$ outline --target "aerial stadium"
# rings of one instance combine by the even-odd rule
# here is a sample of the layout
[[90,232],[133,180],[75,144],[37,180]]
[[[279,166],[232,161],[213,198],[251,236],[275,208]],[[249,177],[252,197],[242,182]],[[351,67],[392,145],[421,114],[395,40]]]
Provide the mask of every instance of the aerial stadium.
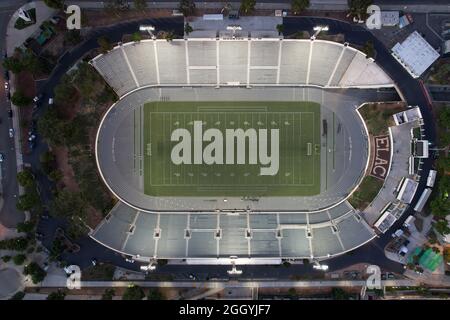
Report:
[[353,250],[376,237],[375,220],[364,215],[347,201],[370,170],[374,149],[365,123],[357,108],[367,102],[374,103],[393,100],[391,91],[382,89],[395,87],[394,82],[375,61],[349,45],[324,40],[262,39],[237,38],[233,39],[199,39],[149,40],[120,44],[107,53],[96,57],[90,62],[121,98],[103,115],[96,137],[96,158],[99,172],[105,184],[119,201],[104,220],[91,234],[92,238],[111,249],[142,261],[158,259],[182,259],[188,263],[217,264],[279,263],[284,259],[326,259]]

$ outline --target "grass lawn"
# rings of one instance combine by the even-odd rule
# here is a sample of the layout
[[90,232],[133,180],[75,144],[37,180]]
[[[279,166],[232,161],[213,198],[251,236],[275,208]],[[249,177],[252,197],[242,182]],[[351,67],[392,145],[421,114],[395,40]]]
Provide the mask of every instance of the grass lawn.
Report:
[[367,207],[371,203],[378,193],[383,185],[383,181],[377,178],[370,176],[365,176],[361,183],[357,189],[348,200],[353,207],[357,209],[363,209]]
[[[140,132],[135,132],[135,154],[144,154],[144,190],[146,194],[161,196],[299,196],[319,194],[320,190],[320,105],[312,102],[255,102],[154,102],[145,104],[143,112],[135,113],[135,127],[140,127],[136,122],[143,117],[143,146],[139,146]],[[172,149],[179,141],[171,141],[172,131],[180,128],[187,129],[191,134],[194,145],[194,121],[202,121],[202,133],[211,128],[217,128],[223,135],[223,158],[225,163],[226,155],[226,142],[225,129],[257,129],[268,129],[267,154],[271,155],[271,129],[279,129],[279,170],[273,175],[261,175],[261,168],[270,167],[260,163],[258,143],[249,143],[249,139],[245,139],[245,164],[236,164],[236,150],[233,164],[173,164],[171,156]],[[249,164],[249,154],[253,150],[258,156],[257,164]],[[206,148],[211,142],[203,141],[201,147]],[[191,147],[192,159],[194,153]]]
[[394,125],[394,121],[392,115],[401,111],[405,110],[405,105],[402,103],[383,103],[379,104],[366,104],[360,108],[358,110],[363,118],[368,128],[370,134],[376,136],[381,135],[388,134],[388,127]]
[[95,280],[102,281],[108,281],[113,279],[115,268],[115,266],[105,263],[101,263],[103,264],[98,264],[95,266],[91,266],[87,268],[82,271],[82,280],[85,281]]

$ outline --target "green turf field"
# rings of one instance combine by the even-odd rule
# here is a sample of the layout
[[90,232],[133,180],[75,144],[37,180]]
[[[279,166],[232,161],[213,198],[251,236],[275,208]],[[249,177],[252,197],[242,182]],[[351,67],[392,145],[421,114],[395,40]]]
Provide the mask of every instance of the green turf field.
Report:
[[[320,104],[311,102],[153,102],[145,104],[143,118],[144,192],[149,195],[158,196],[272,196],[302,196],[318,194],[320,190]],[[171,150],[178,142],[171,142],[171,133],[178,128],[185,128],[193,134],[194,121],[203,121],[203,132],[209,128],[216,128],[223,132],[227,129],[270,129],[279,129],[279,169],[276,175],[260,175],[261,164],[222,164],[174,164],[171,159]],[[203,147],[207,146],[210,142],[203,142]]]

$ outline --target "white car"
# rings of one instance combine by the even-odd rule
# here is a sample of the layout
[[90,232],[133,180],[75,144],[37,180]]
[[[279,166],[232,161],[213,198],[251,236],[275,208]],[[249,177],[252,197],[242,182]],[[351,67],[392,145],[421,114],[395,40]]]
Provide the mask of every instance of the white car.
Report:
[[11,128],[9,130],[9,137],[12,138],[14,137],[14,130],[15,129]]
[[0,155],[0,163],[4,161],[4,156],[1,152]]
[[6,81],[5,80],[4,87],[6,91],[7,91],[9,87],[9,83]]

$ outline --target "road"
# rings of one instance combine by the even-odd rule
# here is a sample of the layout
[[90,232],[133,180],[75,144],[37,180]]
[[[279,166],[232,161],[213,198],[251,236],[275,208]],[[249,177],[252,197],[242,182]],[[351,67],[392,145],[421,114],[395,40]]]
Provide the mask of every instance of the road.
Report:
[[[0,152],[4,155],[5,159],[1,166],[1,181],[2,187],[3,207],[0,208],[0,223],[9,228],[15,227],[17,223],[24,220],[24,213],[20,211],[16,208],[16,202],[18,194],[18,186],[16,176],[17,169],[16,164],[16,156],[14,144],[14,140],[9,137],[8,129],[12,127],[12,122],[7,113],[10,108],[10,104],[7,100],[3,84],[5,82],[4,75],[4,71],[2,66],[0,66],[0,77],[1,81],[0,94]],[[15,9],[11,8],[4,8],[0,7],[0,50],[3,60],[3,54],[5,50],[6,27],[11,16]],[[18,116],[16,114],[12,116]]]

